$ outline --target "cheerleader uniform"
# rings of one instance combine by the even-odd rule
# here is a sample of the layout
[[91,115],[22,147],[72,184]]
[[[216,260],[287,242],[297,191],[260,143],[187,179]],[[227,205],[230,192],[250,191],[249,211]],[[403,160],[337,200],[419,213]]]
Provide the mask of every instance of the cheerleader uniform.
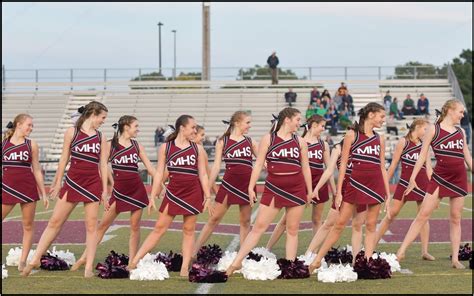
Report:
[[[308,156],[311,173],[312,183],[312,188],[314,189],[319,181],[324,171],[324,163],[323,156],[325,148],[324,142],[322,140],[318,140],[317,142],[312,144],[308,143]],[[327,202],[329,199],[329,190],[327,182],[320,188],[319,192],[319,200],[313,198],[311,202],[313,204],[319,204]]]
[[[422,143],[417,145],[412,142],[408,140],[407,141],[401,155],[402,170],[398,185],[397,186],[393,198],[397,200],[402,200],[403,194],[407,187],[415,165],[421,151]],[[429,181],[426,170],[426,166],[424,164],[422,168],[416,177],[416,183],[420,189],[415,188],[407,195],[404,198],[405,201],[422,201],[425,195],[425,192],[428,185]]]
[[9,205],[20,204],[38,201],[40,199],[37,188],[37,184],[33,174],[31,165],[32,161],[32,155],[31,140],[25,139],[24,143],[17,145],[13,145],[9,140],[5,139],[2,143],[2,204]]
[[144,208],[148,205],[148,196],[144,185],[138,173],[139,145],[135,140],[131,140],[131,145],[126,148],[119,144],[115,148],[111,147],[111,151],[109,161],[111,162],[113,174],[114,184],[112,195],[109,201],[109,205],[116,203],[116,213],[138,210]]
[[101,177],[99,173],[99,169],[101,145],[101,132],[96,130],[95,135],[89,136],[79,129],[76,128],[70,148],[71,159],[70,167],[66,176],[64,184],[60,191],[60,196],[61,200],[67,192],[67,202],[82,202],[86,203],[93,202],[99,202],[102,194],[102,184]]
[[382,176],[380,160],[380,146],[380,140],[379,136],[375,131],[373,136],[369,138],[363,133],[356,131],[356,135],[355,140],[351,147],[350,153],[353,166],[352,172],[347,185],[344,201],[352,204],[361,205],[371,205],[380,204],[385,201],[385,192],[384,181]]
[[238,142],[227,136],[223,138],[223,159],[226,164],[226,170],[222,181],[222,185],[217,192],[215,201],[222,204],[227,195],[227,205],[250,205],[250,199],[248,193],[248,186],[249,186],[252,169],[252,142],[250,138],[245,136],[242,140]]
[[439,124],[435,124],[435,135],[431,143],[431,146],[434,152],[436,160],[436,165],[433,172],[432,177],[428,185],[427,192],[431,194],[439,187],[439,197],[461,197],[467,195],[467,175],[464,163],[464,152],[463,154],[464,140],[463,133],[459,127],[456,127],[456,131],[450,133],[441,128]]
[[173,216],[178,215],[196,215],[202,212],[204,199],[201,185],[198,174],[198,148],[196,144],[192,142],[187,148],[181,149],[175,145],[175,140],[166,143],[166,163],[169,174],[169,183],[166,189],[165,196],[160,208],[160,212],[163,212],[168,205],[168,214]]
[[[274,198],[274,205],[276,208],[300,206],[306,204],[306,200],[307,192],[304,178],[301,167],[300,150],[299,142],[297,136],[293,134],[291,138],[286,141],[282,140],[275,132],[271,134],[271,142],[266,157],[268,174],[266,179],[264,191],[261,200],[261,204],[269,206]],[[298,173],[291,175],[276,175],[279,173],[296,172]]]

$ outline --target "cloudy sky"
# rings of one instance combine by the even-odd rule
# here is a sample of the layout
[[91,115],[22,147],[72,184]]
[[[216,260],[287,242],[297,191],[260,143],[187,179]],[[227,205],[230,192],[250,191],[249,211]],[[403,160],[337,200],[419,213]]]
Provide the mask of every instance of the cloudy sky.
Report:
[[[233,67],[263,64],[271,51],[276,50],[282,67],[311,66],[393,66],[412,60],[440,65],[459,55],[462,49],[472,48],[472,3],[237,3],[211,3],[211,67]],[[8,68],[123,68],[156,67],[158,63],[158,21],[162,21],[162,55],[163,67],[173,67],[173,29],[177,30],[177,67],[201,67],[202,17],[201,2],[187,3],[2,3],[2,63]]]

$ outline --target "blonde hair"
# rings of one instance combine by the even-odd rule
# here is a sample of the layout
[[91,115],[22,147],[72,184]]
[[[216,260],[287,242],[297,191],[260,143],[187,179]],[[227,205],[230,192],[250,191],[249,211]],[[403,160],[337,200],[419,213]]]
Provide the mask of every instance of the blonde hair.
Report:
[[3,136],[3,140],[9,140],[13,135],[16,129],[17,125],[23,123],[27,118],[31,118],[32,120],[32,116],[28,114],[24,113],[19,113],[21,114],[16,115],[12,123],[13,127],[7,129]]
[[231,136],[230,135],[232,131],[235,127],[235,123],[240,121],[245,117],[250,115],[247,112],[243,111],[236,111],[231,117],[228,128],[227,128],[225,132],[221,137],[221,139],[227,136]]
[[447,113],[450,109],[454,109],[456,106],[456,104],[460,104],[462,105],[461,101],[460,101],[456,99],[451,99],[447,101],[446,101],[442,108],[440,117],[438,119],[436,123],[439,124],[444,120],[447,114]]
[[406,140],[409,141],[410,141],[410,139],[417,126],[422,126],[420,125],[428,124],[429,122],[427,119],[423,118],[417,118],[410,124],[412,125],[407,126],[408,130],[408,132],[405,137]]

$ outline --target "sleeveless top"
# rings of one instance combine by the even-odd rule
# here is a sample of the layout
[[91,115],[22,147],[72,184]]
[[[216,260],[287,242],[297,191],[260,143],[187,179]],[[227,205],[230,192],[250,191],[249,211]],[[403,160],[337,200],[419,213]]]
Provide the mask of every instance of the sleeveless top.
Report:
[[285,173],[290,172],[301,171],[301,154],[298,138],[295,134],[292,134],[291,138],[285,141],[277,136],[276,132],[272,132],[270,144],[266,155],[267,167],[268,173]]
[[231,169],[233,173],[237,172],[240,174],[251,174],[252,168],[252,140],[248,137],[244,136],[244,139],[238,142],[231,139],[227,136],[223,138],[223,159],[226,164],[226,170]]
[[[402,165],[406,165],[410,167],[412,171],[419,157],[421,150],[422,146],[422,142],[420,140],[420,144],[416,144],[409,140],[406,140],[406,143],[402,152],[401,157],[401,161]],[[425,164],[424,164],[421,171],[419,172],[424,172],[426,168]]]
[[431,142],[431,146],[434,152],[436,160],[437,161],[436,166],[448,167],[464,167],[464,155],[463,151],[464,143],[464,139],[463,134],[460,128],[456,126],[456,130],[454,132],[450,133],[440,127],[440,124],[436,123],[435,126],[435,136]]
[[309,164],[312,176],[313,175],[318,174],[322,174],[324,170],[324,162],[323,155],[325,150],[325,146],[323,141],[320,138],[317,142],[312,144],[308,143],[308,156]]
[[183,180],[191,178],[194,178],[198,176],[198,148],[196,144],[190,141],[190,146],[183,149],[180,148],[175,145],[175,140],[166,143],[166,165],[170,175],[170,177],[179,180]]
[[25,141],[21,144],[15,145],[11,143],[9,139],[5,139],[2,143],[2,168],[9,168],[9,170],[20,171],[25,168],[31,170],[32,158],[32,153],[31,140],[25,138]]
[[379,135],[375,131],[373,137],[368,137],[363,133],[356,131],[355,141],[351,146],[350,152],[350,156],[353,165],[353,169],[370,169],[368,170],[380,169],[380,139]]
[[70,169],[76,168],[79,169],[98,169],[99,164],[100,160],[101,144],[101,132],[96,130],[96,134],[89,136],[83,132],[79,129],[75,129],[75,131],[72,142],[70,147],[71,157],[71,165]]
[[136,178],[138,171],[139,150],[139,146],[137,141],[131,139],[131,145],[126,148],[119,143],[115,148],[111,145],[109,161],[111,162],[113,173],[114,179],[125,179]]

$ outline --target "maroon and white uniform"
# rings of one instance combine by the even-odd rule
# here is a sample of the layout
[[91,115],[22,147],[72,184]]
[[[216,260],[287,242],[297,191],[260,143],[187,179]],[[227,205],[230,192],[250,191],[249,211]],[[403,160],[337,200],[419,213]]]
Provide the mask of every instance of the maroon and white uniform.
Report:
[[[324,161],[323,157],[325,149],[325,145],[323,141],[319,139],[317,142],[312,144],[308,143],[308,154],[309,164],[311,172],[312,184],[312,188],[314,189],[319,181],[324,171]],[[326,203],[329,199],[329,188],[327,182],[319,189],[319,201],[315,198],[311,199],[313,204]]]
[[237,205],[249,205],[250,201],[249,197],[248,190],[252,169],[252,142],[250,138],[245,136],[242,140],[238,141],[233,140],[227,136],[223,138],[223,159],[226,164],[226,170],[220,187],[216,195],[216,202],[223,203],[226,196],[227,196],[227,205],[239,204]]
[[439,197],[461,197],[467,195],[467,175],[464,162],[465,162],[463,150],[464,144],[464,137],[461,128],[457,127],[452,134],[441,128],[439,124],[435,124],[435,135],[431,143],[431,146],[434,152],[436,160],[436,164],[433,171],[432,177],[428,185],[427,192],[431,194],[439,187]]
[[70,150],[71,157],[70,162],[70,167],[65,178],[64,184],[60,191],[60,196],[61,200],[67,192],[67,202],[99,202],[102,194],[102,181],[100,176],[99,169],[101,146],[101,132],[96,130],[95,135],[89,136],[79,129],[76,129],[71,143]]
[[12,144],[9,140],[5,139],[2,143],[2,204],[13,204],[34,202],[40,199],[37,188],[37,184],[32,171],[32,151],[31,140],[25,139],[24,143],[16,145]]
[[[274,198],[274,206],[278,208],[300,206],[306,204],[306,195],[307,197],[306,187],[301,167],[301,152],[298,138],[294,133],[290,139],[285,141],[279,137],[274,131],[271,135],[270,145],[266,157],[268,174],[266,179],[264,191],[261,200],[262,204],[269,206]],[[296,174],[288,175],[278,175],[278,173],[289,173],[296,172]]]
[[166,163],[169,174],[169,183],[166,189],[165,197],[160,208],[161,213],[168,207],[167,213],[172,216],[179,215],[196,215],[202,212],[204,199],[201,185],[198,174],[198,147],[195,143],[191,142],[187,148],[182,149],[176,146],[174,140],[166,143]]
[[363,205],[371,205],[383,203],[386,197],[384,182],[381,169],[380,158],[380,144],[380,137],[375,131],[373,136],[369,137],[359,131],[355,131],[355,138],[354,142],[351,146],[350,155],[353,167],[349,182],[347,185],[344,201],[352,204]]
[[[393,198],[398,200],[402,200],[404,192],[407,187],[415,165],[419,157],[421,150],[422,145],[421,141],[418,145],[409,140],[406,140],[406,143],[402,152],[401,157],[401,163],[402,169],[400,178],[394,194]],[[422,201],[425,195],[429,180],[427,174],[426,167],[424,164],[422,168],[416,177],[416,183],[420,189],[415,188],[407,195],[404,198],[405,201]]]
[[114,181],[114,185],[111,198],[109,204],[116,202],[116,212],[121,213],[119,212],[133,211],[144,208],[148,205],[148,196],[144,185],[138,172],[139,146],[135,140],[131,140],[131,145],[126,148],[117,143],[117,147],[111,147],[111,151],[109,159],[112,167]]

